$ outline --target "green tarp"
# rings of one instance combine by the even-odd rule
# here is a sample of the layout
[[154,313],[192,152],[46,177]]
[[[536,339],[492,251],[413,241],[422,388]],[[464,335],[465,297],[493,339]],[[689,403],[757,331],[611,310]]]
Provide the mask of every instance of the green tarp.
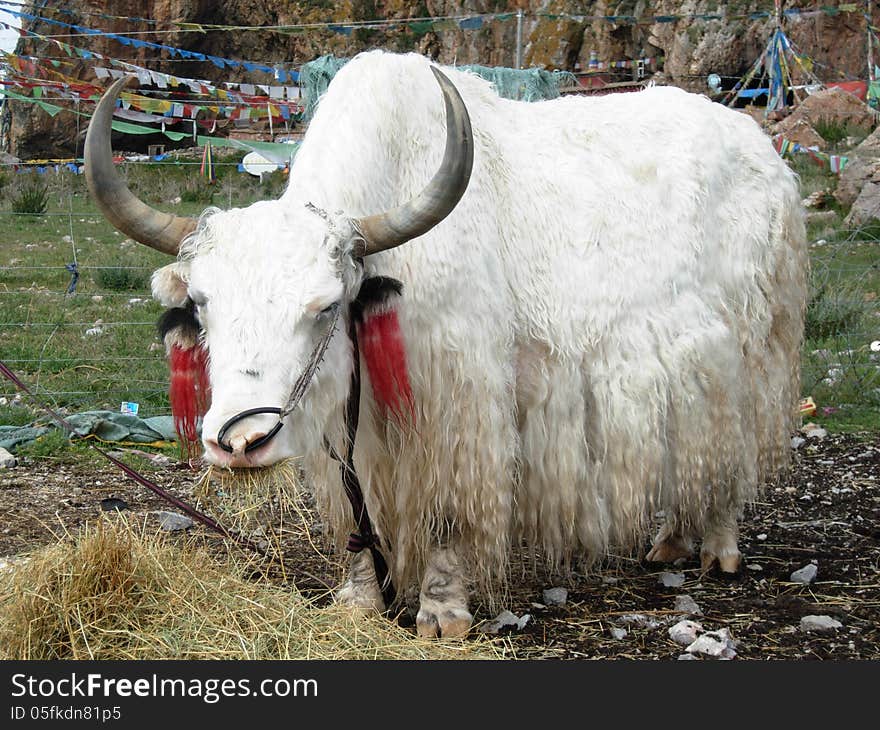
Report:
[[[75,435],[81,437],[94,437],[102,441],[142,444],[150,444],[160,442],[174,442],[177,437],[171,416],[161,416],[142,418],[134,415],[110,411],[99,410],[85,412],[64,417],[73,429]],[[0,447],[12,450],[19,445],[33,441],[58,426],[52,422],[46,424],[37,422],[24,426],[0,426]]]

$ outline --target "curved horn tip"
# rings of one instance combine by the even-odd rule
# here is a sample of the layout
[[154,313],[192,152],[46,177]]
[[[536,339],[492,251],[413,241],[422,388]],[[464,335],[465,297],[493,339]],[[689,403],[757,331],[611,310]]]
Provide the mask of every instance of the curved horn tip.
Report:
[[107,89],[98,102],[87,130],[84,149],[85,175],[89,190],[103,214],[122,233],[148,246],[168,255],[177,255],[182,238],[196,228],[196,220],[174,215],[155,210],[137,198],[117,175],[112,159],[111,138],[112,118],[118,96],[123,88],[137,79],[131,76],[125,76],[114,81]]
[[440,167],[428,184],[416,198],[387,212],[358,219],[355,224],[365,240],[365,256],[393,248],[424,234],[445,218],[455,207],[467,188],[472,170],[474,146],[469,114],[462,98],[454,84],[439,68],[432,64],[430,68],[439,86],[443,97],[446,114],[446,147]]

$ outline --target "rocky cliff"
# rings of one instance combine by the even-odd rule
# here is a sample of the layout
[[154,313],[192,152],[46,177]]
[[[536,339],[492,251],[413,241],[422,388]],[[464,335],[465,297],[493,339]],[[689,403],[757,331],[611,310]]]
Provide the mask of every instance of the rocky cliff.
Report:
[[[357,29],[345,35],[322,26],[292,31],[267,30],[271,26],[365,20],[461,16],[524,11],[521,48],[524,67],[586,71],[592,60],[654,59],[646,71],[660,81],[703,92],[707,75],[713,73],[726,77],[727,85],[747,70],[764,47],[775,22],[772,17],[746,18],[749,13],[774,10],[771,0],[721,3],[711,0],[677,2],[637,0],[588,2],[516,0],[349,0],[338,2],[292,0],[64,0],[51,4],[53,12],[39,9],[45,2],[31,2],[30,13],[119,34],[148,30],[153,32],[136,37],[216,56],[260,61],[304,63],[326,53],[348,57],[363,49],[379,47],[397,51],[415,50],[447,63],[514,66],[517,46],[517,17],[487,20],[477,29],[401,25],[380,29]],[[816,9],[816,13],[787,17],[784,27],[795,45],[814,60],[816,73],[824,80],[866,78],[866,32],[864,16],[856,12],[835,12],[812,2],[785,2],[785,9]],[[70,114],[62,113],[52,118],[31,104],[10,104],[9,151],[21,157],[72,154],[83,131]],[[189,77],[267,83],[265,74],[218,68],[209,62],[184,61],[146,48],[135,48],[101,36],[77,35],[64,38],[66,42],[154,69]],[[60,51],[46,41],[22,38],[17,53],[57,57]],[[70,32],[44,21],[24,22],[27,29],[45,36]],[[179,22],[206,25],[249,26],[253,30],[181,29]],[[94,81],[89,62],[81,61],[74,75]],[[632,70],[610,71],[610,80],[629,78]],[[148,18],[156,24],[135,23],[125,18]],[[697,17],[711,12],[725,16],[717,20]],[[675,16],[664,23],[645,20],[659,16]],[[617,16],[617,23],[596,16]]]

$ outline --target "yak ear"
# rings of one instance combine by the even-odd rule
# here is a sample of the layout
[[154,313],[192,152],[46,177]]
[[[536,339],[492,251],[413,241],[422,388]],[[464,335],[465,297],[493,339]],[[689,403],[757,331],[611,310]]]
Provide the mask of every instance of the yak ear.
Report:
[[185,262],[174,262],[155,271],[151,278],[152,296],[166,307],[182,307],[186,303],[188,295],[189,264]]

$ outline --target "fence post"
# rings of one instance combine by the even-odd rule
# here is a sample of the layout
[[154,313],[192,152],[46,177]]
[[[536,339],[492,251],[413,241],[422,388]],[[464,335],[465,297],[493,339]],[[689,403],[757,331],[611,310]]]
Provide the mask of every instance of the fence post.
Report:
[[522,49],[523,19],[523,10],[518,8],[517,13],[516,40],[516,51],[514,68],[521,69],[523,64]]

